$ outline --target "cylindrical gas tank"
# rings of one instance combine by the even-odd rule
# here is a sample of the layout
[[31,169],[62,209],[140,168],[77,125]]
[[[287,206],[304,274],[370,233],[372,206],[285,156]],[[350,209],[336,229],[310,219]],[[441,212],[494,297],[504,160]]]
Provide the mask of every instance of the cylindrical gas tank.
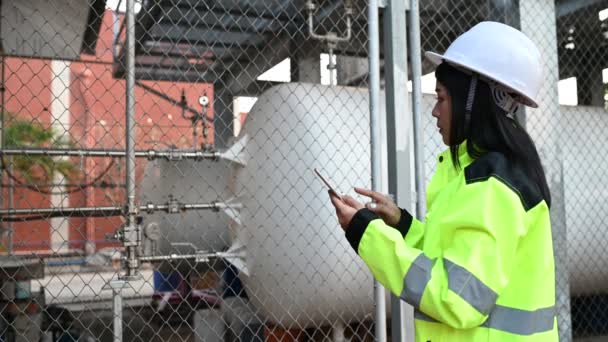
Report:
[[[217,201],[224,202],[233,198],[230,185],[231,163],[223,158],[217,161],[207,160],[174,160],[158,159],[148,163],[146,167],[140,195],[142,205],[148,202],[156,204],[162,204],[168,202],[171,198],[180,203],[211,203]],[[229,218],[223,211],[203,210],[190,210],[174,214],[161,212],[150,214],[144,213],[144,237],[155,242],[154,254],[158,255],[181,254],[191,254],[199,250],[214,251],[220,251],[226,249],[229,244],[229,236],[228,232]]]
[[246,266],[248,275],[241,273],[248,296],[252,302],[267,319],[286,328],[300,328],[327,323],[367,320],[373,311],[373,279],[367,268],[349,245],[338,223],[325,186],[313,173],[313,168],[318,168],[340,191],[353,194],[353,186],[370,187],[370,148],[368,91],[363,89],[291,83],[274,87],[261,95],[249,114],[241,135],[247,142],[244,153],[248,165],[238,169],[236,178],[239,200],[243,203],[241,231],[237,234],[246,248]]
[[[608,121],[605,110],[601,107],[561,106],[563,125],[568,133],[561,135],[563,170],[564,207],[553,205],[552,210],[557,217],[566,217],[567,230],[569,282],[571,293],[575,295],[608,293],[608,257],[606,257],[606,240],[604,231],[608,220],[608,175],[605,164],[600,156],[604,156],[608,149],[608,137],[605,132]],[[552,193],[555,199],[561,189],[552,189]]]

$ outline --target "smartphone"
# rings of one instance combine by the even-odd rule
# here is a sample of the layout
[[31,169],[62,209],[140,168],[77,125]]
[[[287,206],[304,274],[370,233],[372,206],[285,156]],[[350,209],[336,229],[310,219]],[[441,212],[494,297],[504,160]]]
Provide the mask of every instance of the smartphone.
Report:
[[327,186],[331,193],[339,199],[342,200],[342,198],[338,192],[335,189],[320,173],[315,167],[314,169],[313,169],[316,175],[321,179],[323,183]]

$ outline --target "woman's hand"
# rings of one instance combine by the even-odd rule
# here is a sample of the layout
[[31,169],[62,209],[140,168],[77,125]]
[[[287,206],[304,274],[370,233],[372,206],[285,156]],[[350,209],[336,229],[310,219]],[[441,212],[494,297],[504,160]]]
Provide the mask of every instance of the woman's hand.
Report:
[[330,199],[336,210],[336,214],[338,218],[338,221],[343,230],[346,230],[352,219],[358,210],[364,208],[363,204],[362,204],[350,196],[344,195],[343,194],[342,199],[338,198],[333,192],[329,191]]
[[389,226],[396,227],[400,220],[401,216],[401,210],[393,201],[389,196],[373,191],[367,189],[359,188],[354,188],[357,193],[372,199],[371,203],[366,204],[367,209],[368,209],[376,214]]

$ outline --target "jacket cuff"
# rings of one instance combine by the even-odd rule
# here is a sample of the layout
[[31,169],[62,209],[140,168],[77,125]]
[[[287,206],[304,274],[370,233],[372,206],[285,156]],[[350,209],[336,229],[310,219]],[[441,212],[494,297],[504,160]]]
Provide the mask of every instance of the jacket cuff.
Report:
[[400,207],[401,215],[400,219],[395,228],[402,234],[402,235],[404,239],[411,226],[413,218],[411,214],[406,210]]
[[345,233],[346,237],[350,244],[357,254],[358,252],[358,247],[361,239],[367,227],[371,221],[379,218],[376,214],[365,208],[363,208],[356,212],[348,226]]

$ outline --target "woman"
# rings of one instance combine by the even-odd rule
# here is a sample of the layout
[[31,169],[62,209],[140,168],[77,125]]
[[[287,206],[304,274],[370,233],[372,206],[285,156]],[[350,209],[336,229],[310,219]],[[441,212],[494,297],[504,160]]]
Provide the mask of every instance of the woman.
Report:
[[551,229],[549,217],[550,194],[538,154],[533,142],[514,116],[522,105],[537,107],[535,99],[541,84],[540,55],[535,45],[521,32],[500,23],[482,22],[455,40],[443,56],[433,53],[425,55],[437,65],[437,102],[432,112],[444,142],[449,148],[439,155],[437,168],[427,189],[427,214],[424,222],[419,221],[404,209],[400,209],[386,196],[364,189],[355,189],[358,193],[371,198],[374,202],[365,206],[346,195],[342,200],[330,195],[340,223],[350,244],[365,262],[379,282],[415,308],[416,340],[421,342],[460,341],[558,341],[555,308],[555,281]]

